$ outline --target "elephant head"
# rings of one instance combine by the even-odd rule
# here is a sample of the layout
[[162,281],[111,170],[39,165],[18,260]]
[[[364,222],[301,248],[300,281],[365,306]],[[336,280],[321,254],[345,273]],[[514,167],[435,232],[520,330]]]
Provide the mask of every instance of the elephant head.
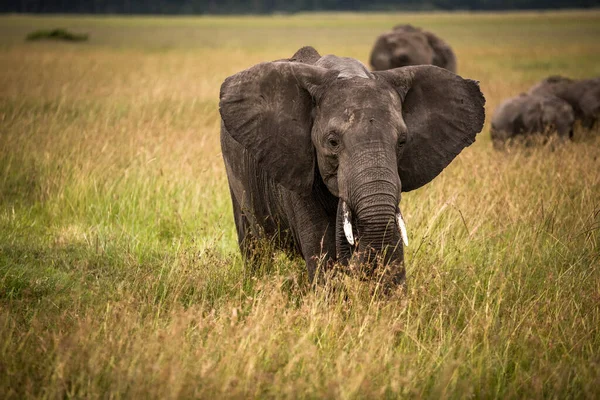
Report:
[[523,94],[505,101],[496,109],[492,119],[491,134],[495,147],[500,148],[507,139],[514,137],[537,133],[544,134],[555,132],[561,137],[570,138],[573,134],[573,125],[575,117],[572,107],[565,101],[552,95]]
[[409,25],[398,25],[390,31],[380,35],[376,41],[370,56],[370,62],[372,69],[378,71],[413,65],[435,65],[447,69],[452,72],[456,72],[456,58],[453,51],[447,43],[432,33]]
[[271,62],[259,64],[225,79],[220,91],[220,111],[225,128],[252,156],[263,171],[283,188],[305,196],[315,196],[316,187],[323,187],[339,199],[336,229],[337,259],[344,262],[355,252],[361,262],[385,253],[384,262],[403,261],[401,238],[405,232],[404,223],[398,207],[402,192],[417,189],[437,176],[464,148],[473,142],[484,121],[484,100],[477,83],[434,66],[416,66],[370,74],[358,60],[326,56],[311,65],[295,62]]

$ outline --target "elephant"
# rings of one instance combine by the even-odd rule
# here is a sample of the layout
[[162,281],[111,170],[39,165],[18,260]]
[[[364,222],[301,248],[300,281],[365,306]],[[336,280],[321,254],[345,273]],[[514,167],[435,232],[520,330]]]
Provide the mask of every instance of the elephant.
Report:
[[370,63],[373,70],[378,71],[413,65],[434,65],[448,70],[455,73],[457,72],[457,64],[455,55],[451,47],[444,41],[432,33],[409,25],[398,25],[391,30],[379,36],[375,43],[370,56]]
[[573,127],[575,116],[573,109],[566,101],[551,95],[541,95],[522,93],[518,96],[508,99],[499,105],[494,113],[491,124],[491,135],[495,148],[500,149],[506,140],[510,138],[527,136],[531,134],[556,132],[560,138],[571,138],[573,134]]
[[582,126],[589,129],[600,119],[600,77],[591,79],[575,80],[566,77],[555,75],[547,78],[532,87],[528,93],[543,95],[553,95],[562,99],[570,104],[574,111],[576,120],[581,121]]
[[405,223],[399,207],[401,193],[417,189],[432,180],[467,146],[474,142],[483,125],[485,100],[478,83],[434,66],[416,66],[371,73],[359,60],[332,55],[321,56],[313,47],[303,47],[290,59],[261,63],[226,78],[220,89],[221,144],[240,249],[247,258],[258,238],[273,238],[280,249],[299,255],[304,259],[310,281],[314,283],[321,279],[317,271],[327,271],[332,265],[361,266],[371,278],[375,272],[391,286],[405,282],[404,243],[409,243]]

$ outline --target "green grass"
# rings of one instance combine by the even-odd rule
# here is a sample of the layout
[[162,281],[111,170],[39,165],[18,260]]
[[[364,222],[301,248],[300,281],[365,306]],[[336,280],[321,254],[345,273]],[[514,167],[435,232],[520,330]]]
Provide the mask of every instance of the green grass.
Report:
[[[407,21],[439,33],[456,49],[460,75],[482,81],[488,120],[497,104],[548,75],[558,73],[577,78],[600,75],[600,12],[500,14],[325,14],[269,17],[128,18],[114,17],[0,17],[0,398],[210,398],[219,397],[396,398],[596,398],[600,396],[600,140],[597,133],[579,132],[571,144],[493,152],[487,123],[478,140],[429,185],[403,196],[402,205],[411,243],[406,252],[408,291],[379,297],[373,284],[342,276],[315,290],[309,290],[303,261],[266,250],[259,271],[246,270],[237,250],[228,189],[219,147],[218,91],[223,78],[255,63],[289,56],[302,45],[312,44],[323,54],[354,56],[365,62],[378,32]],[[26,43],[26,32],[58,26],[91,34],[86,43]]]

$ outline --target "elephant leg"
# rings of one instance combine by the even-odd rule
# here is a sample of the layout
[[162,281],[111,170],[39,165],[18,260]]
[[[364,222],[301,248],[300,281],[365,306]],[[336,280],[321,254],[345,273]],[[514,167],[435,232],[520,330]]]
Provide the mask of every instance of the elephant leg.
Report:
[[240,204],[230,187],[230,196],[231,194],[233,212],[235,225],[238,238],[238,244],[244,260],[251,260],[254,253],[254,246],[256,239],[251,231],[251,226],[250,222],[243,212]]
[[319,276],[319,281],[322,277],[319,268],[324,272],[332,265],[335,260],[336,249],[335,242],[335,230],[336,216],[335,212],[329,212],[325,206],[311,197],[292,196],[285,208],[290,211],[290,220],[292,223],[293,231],[300,252],[305,261],[310,282],[315,282],[315,276]]

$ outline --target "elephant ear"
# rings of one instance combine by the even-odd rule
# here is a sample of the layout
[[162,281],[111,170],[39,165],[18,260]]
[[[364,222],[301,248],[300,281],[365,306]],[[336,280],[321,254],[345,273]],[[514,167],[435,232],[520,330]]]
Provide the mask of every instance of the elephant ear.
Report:
[[430,32],[424,32],[429,44],[433,50],[434,54],[433,65],[439,66],[448,70],[456,74],[457,68],[457,64],[455,55],[451,47],[443,40],[434,34]]
[[227,78],[221,86],[220,95],[220,113],[225,127],[229,134],[246,149],[268,176],[288,189],[299,192],[310,191],[314,176],[314,151],[311,138],[313,100],[311,93],[316,93],[335,72],[306,64],[290,62],[271,62],[259,64]]
[[393,33],[389,32],[381,35],[377,38],[372,50],[370,56],[369,62],[373,70],[387,70],[390,66],[390,60],[391,54],[389,40]]
[[476,134],[481,131],[485,117],[484,105],[485,99],[479,88],[478,82],[462,78],[444,69],[429,65],[427,66],[413,66],[373,73],[378,79],[382,79],[394,86],[402,101],[402,114],[408,131],[402,151],[398,158],[398,166],[403,192],[419,188],[433,179],[467,146],[474,142]]

